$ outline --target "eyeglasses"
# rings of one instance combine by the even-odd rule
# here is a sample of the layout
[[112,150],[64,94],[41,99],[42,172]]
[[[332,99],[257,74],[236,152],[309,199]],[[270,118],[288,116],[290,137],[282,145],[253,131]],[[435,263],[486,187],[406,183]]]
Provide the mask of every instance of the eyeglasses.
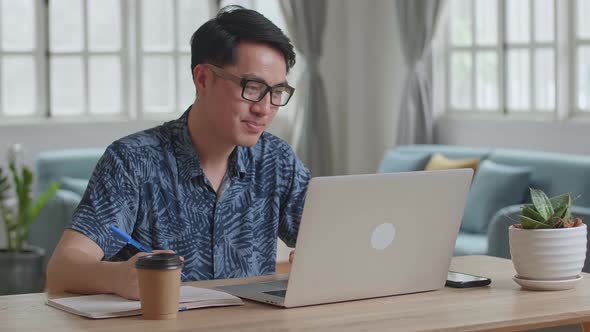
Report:
[[205,65],[212,70],[214,74],[220,77],[234,82],[240,85],[242,89],[241,97],[246,100],[254,102],[258,102],[263,99],[268,92],[270,92],[270,101],[272,105],[279,106],[283,106],[287,104],[296,89],[285,83],[281,83],[274,86],[270,86],[264,82],[259,80],[243,78],[232,74],[216,66],[209,64]]

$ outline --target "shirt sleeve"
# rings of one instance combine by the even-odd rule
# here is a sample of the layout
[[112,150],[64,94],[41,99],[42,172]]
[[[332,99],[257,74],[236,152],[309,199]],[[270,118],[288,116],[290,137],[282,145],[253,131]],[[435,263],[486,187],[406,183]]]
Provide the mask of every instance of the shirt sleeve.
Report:
[[303,163],[293,152],[289,147],[287,153],[287,157],[282,159],[288,161],[285,168],[289,170],[287,179],[288,183],[287,190],[282,200],[281,205],[279,223],[279,238],[288,246],[292,248],[295,246],[303,209],[309,181],[311,176],[309,170],[305,167]]
[[87,188],[80,203],[73,214],[72,221],[68,228],[78,232],[92,239],[104,252],[104,259],[109,260],[125,247],[125,242],[114,237],[109,227],[115,225],[128,234],[132,234],[137,214],[139,198],[138,189],[132,173],[129,162],[125,160],[122,148],[112,144],[105,152],[99,161],[92,175]]

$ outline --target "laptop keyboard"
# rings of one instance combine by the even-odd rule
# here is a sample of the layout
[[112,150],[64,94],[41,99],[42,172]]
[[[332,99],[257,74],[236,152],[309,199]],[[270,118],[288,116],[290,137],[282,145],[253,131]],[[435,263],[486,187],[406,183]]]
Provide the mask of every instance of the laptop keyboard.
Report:
[[274,295],[272,296],[283,297],[283,299],[286,295],[286,290],[278,290],[274,291],[270,291],[264,292],[265,294]]

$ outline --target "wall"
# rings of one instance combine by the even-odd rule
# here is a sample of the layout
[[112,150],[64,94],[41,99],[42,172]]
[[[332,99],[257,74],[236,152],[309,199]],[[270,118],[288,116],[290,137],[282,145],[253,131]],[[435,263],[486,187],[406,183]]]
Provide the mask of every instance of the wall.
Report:
[[514,148],[556,152],[580,154],[590,154],[590,144],[586,143],[590,140],[590,123],[586,120],[570,120],[559,122],[548,120],[517,120],[481,118],[462,118],[455,116],[443,116],[436,121],[435,134],[435,142],[441,144],[462,145],[484,147]]

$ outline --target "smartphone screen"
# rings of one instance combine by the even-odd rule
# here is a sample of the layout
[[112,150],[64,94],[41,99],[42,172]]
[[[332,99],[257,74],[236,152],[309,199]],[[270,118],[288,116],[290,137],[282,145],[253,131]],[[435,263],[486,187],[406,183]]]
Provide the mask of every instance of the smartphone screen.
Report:
[[449,271],[447,278],[446,286],[453,287],[462,288],[473,287],[477,287],[489,285],[491,283],[491,279],[484,277],[451,271]]

